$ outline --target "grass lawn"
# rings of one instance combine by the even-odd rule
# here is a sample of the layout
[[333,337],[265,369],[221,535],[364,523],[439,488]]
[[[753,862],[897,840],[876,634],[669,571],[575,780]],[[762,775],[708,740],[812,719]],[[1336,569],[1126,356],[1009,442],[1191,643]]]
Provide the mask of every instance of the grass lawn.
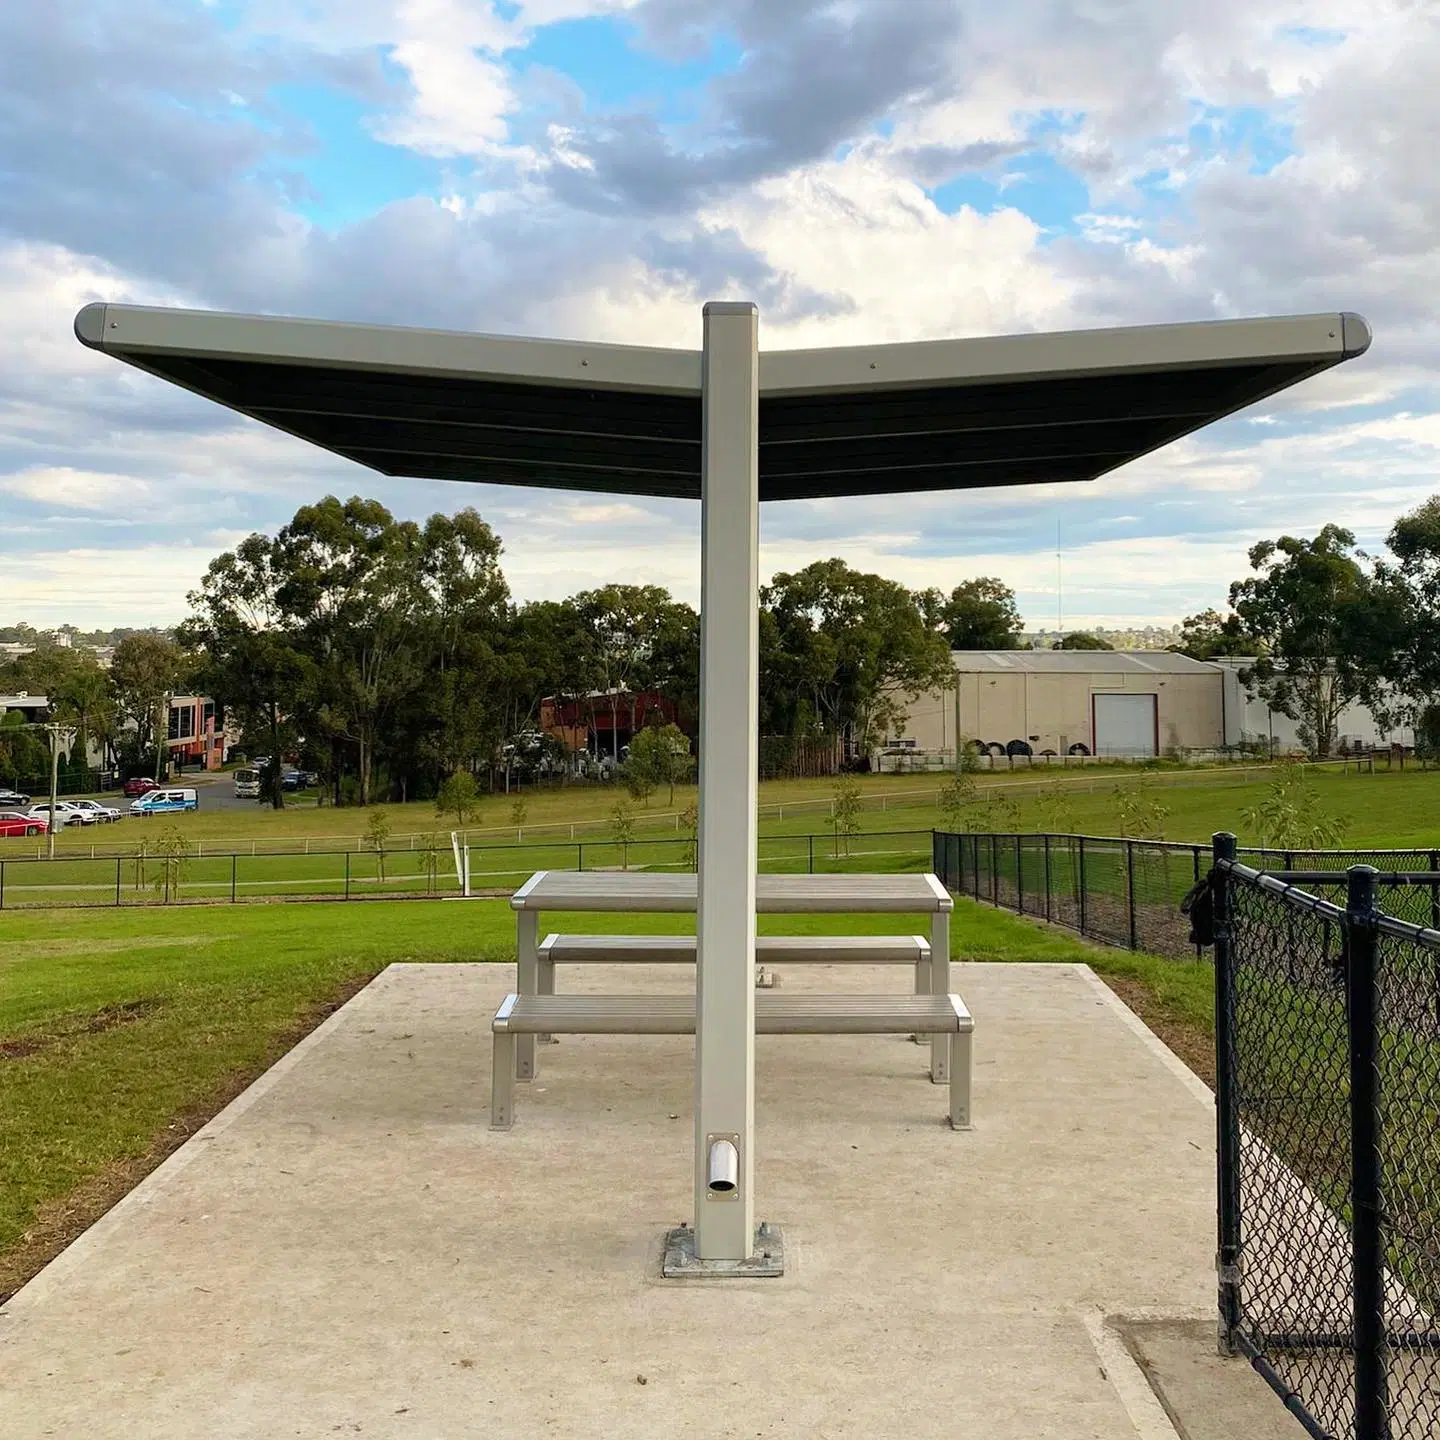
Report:
[[[513,961],[514,917],[504,902],[418,903],[376,901],[363,903],[8,912],[0,916],[0,1298],[7,1296],[350,994],[393,961]],[[994,961],[1089,962],[1201,1073],[1209,1077],[1210,966],[1094,947],[1057,930],[961,900],[952,929],[955,958]],[[921,917],[762,916],[761,928],[778,934],[925,931]],[[671,933],[694,929],[692,916],[586,916],[587,929]]]
[[[172,822],[205,853],[309,848],[330,851],[359,849],[370,811],[303,806],[276,812],[260,807],[238,811],[205,808],[202,790],[202,809],[195,813],[83,830],[70,826],[57,837],[57,850],[74,855],[131,853],[142,836]],[[1313,785],[1326,812],[1347,822],[1343,845],[1381,848],[1440,847],[1440,770],[1416,770],[1413,764],[1405,770],[1343,773],[1332,767],[1313,770]],[[973,827],[1009,830],[1014,822],[998,811],[990,822],[986,805],[1015,800],[1021,831],[1061,830],[1108,836],[1120,830],[1115,788],[1135,786],[1143,776],[1132,767],[1105,766],[1054,772],[1001,771],[977,776],[981,799]],[[495,847],[524,841],[527,848],[544,846],[575,864],[573,842],[586,842],[586,864],[605,864],[611,811],[624,794],[615,786],[591,786],[527,792],[524,828],[514,828],[507,796],[487,797],[467,829],[472,845]],[[1146,775],[1167,811],[1162,827],[1166,839],[1204,843],[1216,830],[1229,829],[1247,837],[1243,812],[1264,799],[1270,779],[1262,767],[1211,770],[1161,768]],[[870,834],[947,828],[935,798],[947,775],[862,775],[860,826]],[[806,833],[826,836],[832,780],[768,782],[760,786],[760,832],[776,850],[800,852]],[[449,834],[453,820],[440,820],[430,802],[371,807],[389,817],[394,849],[408,852],[396,863],[408,871],[416,865],[414,850],[432,840],[441,848],[441,874],[450,869]],[[681,787],[672,806],[664,792],[645,805],[631,803],[637,838],[675,841],[681,839],[680,812],[695,799],[693,787]],[[0,859],[37,854],[36,840],[0,839]],[[494,863],[527,868],[519,855]],[[682,852],[676,844],[663,852],[672,862]],[[211,782],[228,787],[228,776]]]

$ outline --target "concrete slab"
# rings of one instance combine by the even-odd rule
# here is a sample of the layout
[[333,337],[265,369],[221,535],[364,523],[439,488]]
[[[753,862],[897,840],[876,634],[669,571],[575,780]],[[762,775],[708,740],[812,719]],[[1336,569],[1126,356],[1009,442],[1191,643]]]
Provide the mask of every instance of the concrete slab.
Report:
[[[945,1123],[945,1090],[927,1082],[927,1050],[898,1037],[763,1037],[758,1045],[758,1215],[785,1227],[788,1273],[780,1280],[677,1284],[658,1278],[662,1233],[689,1215],[693,1041],[678,1038],[570,1037],[541,1051],[541,1076],[520,1090],[515,1130],[488,1130],[489,1015],[512,982],[506,966],[392,966],[0,1310],[0,1408],[5,1436],[395,1436],[876,1436],[1168,1440],[1175,1432],[1102,1317],[1207,1318],[1213,1309],[1213,1137],[1208,1093],[1083,966],[956,966],[955,984],[976,1014],[975,1130],[956,1134]],[[562,971],[561,986],[590,991],[682,988],[694,978],[680,966]],[[799,989],[893,990],[896,972],[845,967],[784,970],[783,984]]]
[[1248,1440],[1297,1440],[1306,1433],[1252,1366],[1242,1359],[1224,1358],[1217,1352],[1215,1320],[1125,1322],[1119,1327],[1182,1440],[1230,1440],[1241,1434]]

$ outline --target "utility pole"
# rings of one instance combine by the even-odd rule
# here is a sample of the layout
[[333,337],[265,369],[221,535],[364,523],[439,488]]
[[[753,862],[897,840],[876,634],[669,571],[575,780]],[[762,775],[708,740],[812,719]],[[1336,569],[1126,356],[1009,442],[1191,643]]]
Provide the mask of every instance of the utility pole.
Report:
[[49,722],[44,727],[49,735],[51,751],[49,820],[47,827],[47,854],[49,859],[54,859],[56,833],[59,827],[57,815],[58,779],[58,761],[62,732],[67,744],[72,742],[75,733],[73,729],[54,722]]
[[[155,779],[158,784],[164,784],[167,778],[164,772],[164,758],[168,732],[171,707],[170,701],[171,697],[167,694],[157,705],[155,725],[156,731],[156,752]],[[272,757],[272,765],[277,761],[279,757]]]

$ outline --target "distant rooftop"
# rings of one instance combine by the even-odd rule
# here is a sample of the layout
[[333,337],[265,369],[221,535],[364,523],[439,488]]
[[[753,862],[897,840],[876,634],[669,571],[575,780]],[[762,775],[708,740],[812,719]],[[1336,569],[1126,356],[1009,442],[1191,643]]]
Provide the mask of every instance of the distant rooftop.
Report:
[[1166,651],[1040,650],[1014,650],[1010,651],[952,651],[952,661],[957,671],[1001,673],[1006,672],[1055,673],[1128,673],[1135,674],[1198,673],[1212,670],[1212,666],[1184,655]]

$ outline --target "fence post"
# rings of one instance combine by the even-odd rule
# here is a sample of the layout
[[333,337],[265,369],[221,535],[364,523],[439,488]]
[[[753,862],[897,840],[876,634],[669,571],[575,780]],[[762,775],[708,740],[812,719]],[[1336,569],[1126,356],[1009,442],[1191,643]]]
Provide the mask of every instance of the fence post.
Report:
[[1085,838],[1082,834],[1078,839],[1079,919],[1079,930],[1082,935],[1088,934],[1088,914],[1085,851]]
[[1240,1133],[1235,1070],[1235,1007],[1234,964],[1231,946],[1231,884],[1226,864],[1235,860],[1237,842],[1233,833],[1221,832],[1212,836],[1212,866],[1209,876],[1214,937],[1216,1069],[1217,1190],[1219,1349],[1223,1355],[1235,1355],[1235,1336],[1243,1318],[1240,1284]]
[[[1200,878],[1200,846],[1192,846],[1193,878],[1194,883],[1198,885]],[[1197,960],[1201,957],[1202,948],[1198,943],[1195,947]]]
[[122,860],[117,855],[116,860],[116,876],[115,903],[118,908],[122,903]]
[[[1429,886],[1430,894],[1430,928],[1440,930],[1440,887],[1433,883]],[[1434,1007],[1437,1032],[1440,1032],[1440,953],[1436,953],[1434,964]],[[1435,870],[1440,869],[1440,851],[1433,850],[1429,851],[1429,866],[1433,882]]]
[[1126,880],[1128,911],[1128,946],[1133,950],[1138,949],[1136,914],[1135,891],[1134,840],[1126,840]]
[[344,899],[348,900],[350,897],[350,872],[351,868],[350,863],[350,852],[347,848],[343,853],[345,862],[344,867]]
[[1023,860],[1021,838],[1018,832],[1014,838],[1015,844],[1016,876],[1016,912],[1024,915],[1023,866]]
[[1352,1168],[1352,1248],[1355,1361],[1355,1440],[1389,1440],[1385,1366],[1384,1255],[1381,1222],[1381,1181],[1379,1148],[1378,1037],[1376,868],[1364,865],[1349,867],[1345,926],[1347,942],[1347,998]]
[[237,885],[238,853],[232,852],[231,899],[232,904],[236,902],[237,896]]
[[0,858],[0,909],[4,909],[4,888],[5,862],[3,858]]
[[808,851],[808,872],[813,875],[814,873],[814,834],[807,835]]
[[998,907],[999,903],[998,846],[998,836],[992,832],[989,837],[991,854],[990,859],[991,903]]
[[1045,900],[1045,918],[1048,923],[1052,918],[1052,872],[1051,849],[1051,837],[1048,832],[1043,836],[1044,848],[1044,878]]
[[[577,842],[576,846],[577,854],[577,872],[583,872],[583,856],[584,842]],[[572,827],[572,835],[573,833],[573,825]]]

